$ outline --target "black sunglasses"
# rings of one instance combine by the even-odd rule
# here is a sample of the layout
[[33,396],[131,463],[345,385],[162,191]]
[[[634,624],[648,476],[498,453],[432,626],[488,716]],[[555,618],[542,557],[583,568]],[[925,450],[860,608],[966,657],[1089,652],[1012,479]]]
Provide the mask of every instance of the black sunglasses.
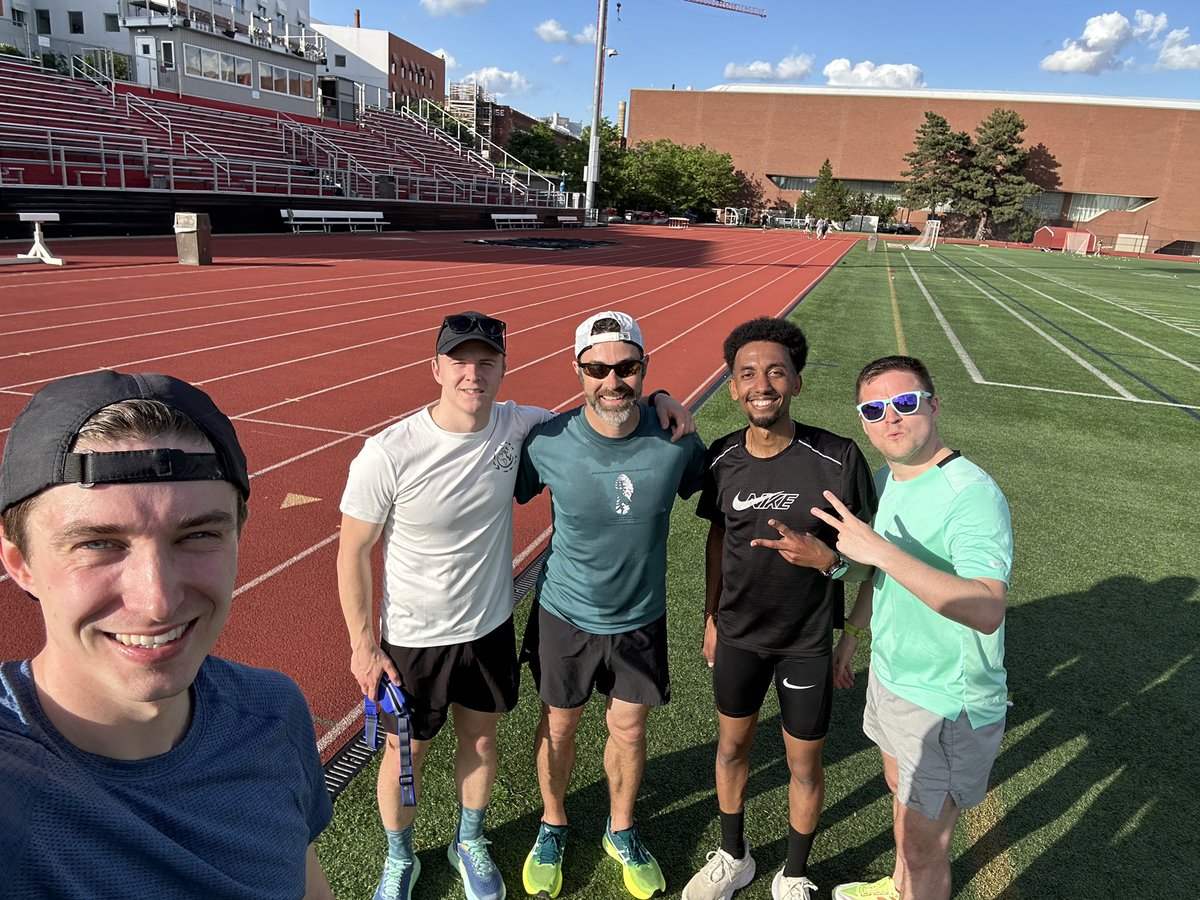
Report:
[[601,380],[607,377],[610,372],[615,371],[619,378],[629,378],[642,373],[645,367],[645,358],[622,360],[615,364],[610,364],[598,362],[578,362],[580,369],[593,379]]
[[498,340],[503,338],[506,330],[506,325],[503,321],[485,316],[470,316],[458,314],[445,317],[442,327],[448,329],[455,334],[461,334],[479,333],[487,337]]

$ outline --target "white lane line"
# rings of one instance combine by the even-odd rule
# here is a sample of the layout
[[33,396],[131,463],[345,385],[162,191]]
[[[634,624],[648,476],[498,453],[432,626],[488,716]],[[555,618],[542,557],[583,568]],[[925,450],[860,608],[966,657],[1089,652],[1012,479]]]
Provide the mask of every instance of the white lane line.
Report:
[[936,257],[941,264],[971,287],[995,303],[1035,333],[1127,400],[1137,399],[1135,395],[1046,332],[1035,323],[1026,318],[978,283],[939,257]]

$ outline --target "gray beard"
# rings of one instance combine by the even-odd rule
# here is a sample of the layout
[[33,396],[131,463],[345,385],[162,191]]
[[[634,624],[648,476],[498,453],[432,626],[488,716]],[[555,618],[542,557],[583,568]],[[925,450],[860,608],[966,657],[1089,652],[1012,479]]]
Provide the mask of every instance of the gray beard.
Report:
[[627,398],[625,407],[615,411],[603,408],[600,397],[596,398],[591,405],[592,409],[601,420],[611,426],[618,427],[624,424],[629,418],[637,404],[639,398],[631,396]]

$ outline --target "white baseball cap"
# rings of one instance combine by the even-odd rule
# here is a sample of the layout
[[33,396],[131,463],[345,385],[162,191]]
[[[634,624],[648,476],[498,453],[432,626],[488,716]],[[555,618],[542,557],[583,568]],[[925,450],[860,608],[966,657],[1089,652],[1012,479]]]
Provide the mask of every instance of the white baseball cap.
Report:
[[[589,347],[599,343],[620,341],[636,344],[641,351],[645,351],[644,339],[639,325],[632,317],[624,313],[613,311],[607,311],[593,315],[581,323],[575,331],[575,355],[577,360]],[[593,334],[592,330],[596,323],[605,319],[614,320],[620,328],[616,331],[604,331]]]

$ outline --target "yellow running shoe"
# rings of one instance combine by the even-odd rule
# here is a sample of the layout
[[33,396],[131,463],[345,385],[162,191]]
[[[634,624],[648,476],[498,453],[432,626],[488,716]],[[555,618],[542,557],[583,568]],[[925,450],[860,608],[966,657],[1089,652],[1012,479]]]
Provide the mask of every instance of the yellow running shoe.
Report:
[[640,900],[648,900],[658,891],[665,891],[665,879],[655,858],[645,847],[641,841],[636,826],[626,829],[614,834],[611,830],[611,819],[606,825],[602,844],[607,854],[622,864],[624,882],[629,893]]
[[566,826],[548,826],[543,823],[539,828],[537,839],[524,864],[522,874],[523,885],[528,895],[543,898],[556,898],[563,886],[562,867],[567,830]]
[[890,875],[873,882],[859,882],[849,883],[837,886],[833,892],[833,900],[900,900],[900,894]]

